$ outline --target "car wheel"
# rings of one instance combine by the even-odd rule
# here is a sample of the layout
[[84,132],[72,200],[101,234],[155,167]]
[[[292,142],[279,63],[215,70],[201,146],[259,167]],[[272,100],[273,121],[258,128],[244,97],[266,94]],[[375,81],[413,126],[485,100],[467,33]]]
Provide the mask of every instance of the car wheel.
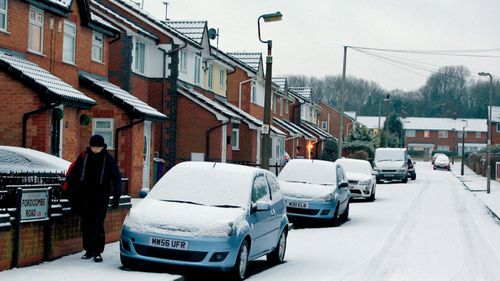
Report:
[[249,250],[248,241],[244,240],[238,252],[236,263],[233,269],[233,274],[236,280],[243,280],[245,279],[248,265],[248,260]]
[[413,180],[416,180],[416,175],[414,175],[410,178]]
[[132,260],[131,259],[126,257],[122,255],[120,255],[120,260],[122,264],[125,268],[133,270],[137,268],[137,263],[136,263]]
[[382,181],[377,179],[376,182],[377,184],[381,184],[382,182]]
[[402,181],[402,183],[407,183],[408,182],[408,178],[406,176]]
[[341,213],[343,214],[339,216],[339,217],[342,222],[344,222],[348,221],[349,211],[349,206],[350,204],[348,203],[346,208],[344,212],[345,213]]
[[287,237],[287,233],[286,229],[284,229],[281,234],[276,246],[274,250],[266,256],[268,262],[274,265],[282,263],[284,260],[286,249]]
[[371,202],[375,201],[375,197],[376,189],[374,185],[372,188],[371,194],[367,199],[367,201]]
[[433,170],[436,170],[436,166],[433,166]]
[[331,225],[336,227],[340,225],[339,210],[339,204],[338,202],[333,216],[333,217],[331,221]]

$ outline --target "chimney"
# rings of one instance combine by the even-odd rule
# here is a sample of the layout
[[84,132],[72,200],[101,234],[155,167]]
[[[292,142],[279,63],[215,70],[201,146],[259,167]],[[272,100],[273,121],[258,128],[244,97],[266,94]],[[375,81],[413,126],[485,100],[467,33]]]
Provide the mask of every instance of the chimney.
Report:
[[168,16],[168,8],[169,2],[165,1],[163,3],[165,6],[165,21],[169,21]]

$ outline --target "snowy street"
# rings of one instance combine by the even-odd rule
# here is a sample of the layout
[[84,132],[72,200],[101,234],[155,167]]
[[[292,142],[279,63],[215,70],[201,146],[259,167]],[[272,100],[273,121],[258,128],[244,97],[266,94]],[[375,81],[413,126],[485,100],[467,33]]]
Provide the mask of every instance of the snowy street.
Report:
[[[248,280],[500,280],[500,224],[489,214],[480,200],[471,192],[466,190],[460,181],[449,171],[433,171],[430,163],[417,162],[417,179],[406,184],[399,183],[377,184],[376,201],[371,203],[357,201],[350,204],[350,220],[338,227],[300,227],[289,232],[286,263],[270,268],[264,259],[251,263]],[[118,243],[107,244],[103,263],[99,264],[79,259],[82,253],[68,256],[36,266],[0,272],[0,280],[20,281],[35,278],[39,281],[52,280],[160,280],[207,280],[203,274],[189,278],[163,273],[122,270],[119,258]],[[453,169],[459,169],[459,165],[455,165]]]

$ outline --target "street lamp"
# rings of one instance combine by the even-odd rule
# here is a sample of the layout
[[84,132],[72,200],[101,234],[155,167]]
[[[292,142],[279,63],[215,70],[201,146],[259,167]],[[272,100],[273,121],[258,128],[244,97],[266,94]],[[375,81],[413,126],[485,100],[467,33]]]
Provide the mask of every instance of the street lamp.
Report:
[[401,147],[404,148],[405,148],[406,144],[405,137],[406,137],[405,132],[405,125],[407,116],[407,112],[406,111],[402,111],[401,113],[401,117],[403,121],[402,123],[401,138]]
[[462,138],[462,152],[461,159],[462,157],[461,164],[461,176],[465,175],[464,174],[464,166],[465,152],[464,148],[465,144],[465,129],[468,125],[468,121],[464,119],[461,121],[465,123],[463,123]]
[[[490,88],[489,95],[489,105],[488,124],[488,137],[487,146],[491,146],[491,140],[492,134],[491,130],[492,100],[492,76],[490,73],[480,72],[477,74],[480,76],[489,76],[490,80],[490,85],[489,83]],[[490,157],[491,159],[491,147],[488,147],[487,154],[487,192],[489,195],[490,191],[491,173]]]
[[270,111],[271,99],[272,68],[272,40],[263,41],[261,38],[260,25],[260,19],[262,18],[265,22],[269,22],[280,21],[282,18],[282,14],[278,11],[279,12],[266,14],[259,16],[257,21],[258,25],[258,35],[260,42],[267,44],[267,49],[268,51],[266,59],[266,72],[265,91],[264,114],[263,126],[262,135],[261,158],[261,168],[265,169],[269,169],[270,147],[270,133],[271,115]]
[[385,103],[386,101],[386,122],[385,142],[385,147],[388,147],[389,129],[389,105],[390,97],[389,93],[386,98],[384,98]]

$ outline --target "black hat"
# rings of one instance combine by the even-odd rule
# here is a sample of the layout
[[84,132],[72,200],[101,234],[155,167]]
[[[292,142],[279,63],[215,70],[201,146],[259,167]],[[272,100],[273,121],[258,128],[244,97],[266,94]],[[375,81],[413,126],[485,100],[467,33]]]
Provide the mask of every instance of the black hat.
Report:
[[106,147],[106,145],[104,139],[101,135],[93,135],[90,139],[90,146],[93,147]]

